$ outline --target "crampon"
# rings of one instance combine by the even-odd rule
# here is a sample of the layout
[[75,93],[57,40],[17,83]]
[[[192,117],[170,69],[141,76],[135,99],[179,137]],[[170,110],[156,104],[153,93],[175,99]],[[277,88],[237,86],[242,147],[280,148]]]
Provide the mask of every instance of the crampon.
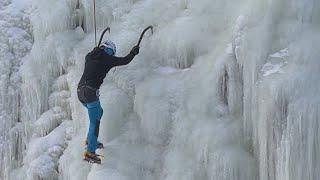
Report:
[[92,163],[101,164],[101,158],[99,158],[104,156],[100,155],[99,155],[95,153],[93,153],[86,151],[84,154],[84,159],[82,159],[88,162],[88,163]]

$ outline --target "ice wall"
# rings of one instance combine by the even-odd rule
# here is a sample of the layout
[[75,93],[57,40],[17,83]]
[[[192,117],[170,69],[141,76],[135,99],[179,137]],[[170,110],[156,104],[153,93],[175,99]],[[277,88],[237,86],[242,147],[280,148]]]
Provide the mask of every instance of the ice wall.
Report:
[[22,142],[24,138],[23,131],[24,133],[23,120],[21,114],[21,75],[19,72],[23,57],[30,51],[33,41],[31,33],[31,27],[29,22],[28,13],[23,7],[23,4],[15,4],[8,0],[4,0],[0,2],[0,60],[0,179],[7,179],[10,170],[21,165],[23,156],[21,152],[24,148],[25,144]]
[[[319,34],[317,29],[319,29],[319,13],[316,9],[320,9],[319,2],[315,1],[273,1],[268,4],[265,17],[261,20],[257,19],[258,25],[251,28],[248,33],[247,38],[243,38],[243,51],[240,47],[239,58],[243,66],[244,78],[244,128],[259,164],[259,179],[319,179],[318,169],[319,167],[318,154],[320,145],[318,141],[319,101],[319,79],[316,74],[319,72],[319,52],[315,47],[318,42]],[[255,53],[247,53],[244,49],[255,50]],[[260,37],[258,40],[253,37]]]
[[[60,18],[58,26],[52,25],[54,18],[48,20],[48,16],[41,16],[49,6],[40,8],[41,2],[31,1],[26,0],[20,1],[8,1],[0,2],[1,29],[1,52],[0,57],[1,67],[0,116],[0,137],[1,141],[0,146],[0,179],[36,179],[40,178],[45,179],[51,178],[56,179],[58,175],[57,171],[59,158],[67,144],[66,141],[71,138],[72,128],[72,123],[67,120],[71,119],[71,112],[69,99],[70,94],[66,76],[64,75],[66,66],[63,62],[63,57],[59,57],[57,52],[65,49],[54,48],[60,43],[64,43],[54,38],[54,34],[68,29],[72,26],[69,22],[69,9],[65,9],[51,14],[56,16],[61,13],[62,17],[66,17],[67,21],[63,22],[64,18]],[[63,7],[69,7],[61,1],[56,3]],[[60,12],[65,12],[68,14],[63,14]]]
[[[1,132],[1,138],[11,137],[5,129],[16,129],[15,124],[18,120],[3,118],[12,109],[19,109],[20,124],[14,140],[0,141],[20,145],[9,150],[19,155],[18,162],[3,159],[8,151],[2,151],[1,168],[5,169],[0,176],[6,179],[99,179],[130,180],[171,179],[282,180],[318,179],[320,174],[319,114],[320,68],[318,47],[320,38],[320,2],[313,0],[240,0],[174,0],[170,1],[156,0],[97,0],[97,19],[99,32],[108,25],[112,27],[109,37],[116,43],[119,56],[125,55],[136,42],[142,29],[150,24],[156,28],[153,36],[147,35],[143,41],[139,54],[130,65],[111,70],[101,89],[101,100],[104,110],[99,139],[106,144],[106,150],[98,152],[104,155],[103,164],[99,166],[87,164],[82,161],[87,122],[87,114],[76,98],[76,87],[82,72],[86,53],[91,50],[94,44],[92,24],[92,0],[51,0],[19,1],[4,1],[0,6],[6,9],[9,3],[26,2],[31,5],[26,13],[29,20],[23,20],[33,28],[28,31],[30,38],[28,49],[15,59],[24,63],[16,74],[22,78],[17,85],[21,98],[12,101],[13,106],[19,104],[19,108],[3,108],[0,101],[0,110],[4,111],[0,123],[6,124]],[[0,88],[10,87],[7,76]],[[1,90],[1,97],[7,97],[7,90]],[[3,67],[0,73],[12,73]],[[1,62],[9,63],[7,58],[0,58]],[[2,143],[1,148],[9,146]],[[16,166],[21,168],[12,171]]]

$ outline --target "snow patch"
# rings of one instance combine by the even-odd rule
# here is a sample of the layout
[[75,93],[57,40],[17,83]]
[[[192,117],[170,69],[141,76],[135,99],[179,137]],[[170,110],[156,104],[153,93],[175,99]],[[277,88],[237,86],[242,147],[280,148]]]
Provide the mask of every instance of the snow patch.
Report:
[[289,50],[290,49],[286,48],[281,50],[280,51],[270,55],[268,55],[272,58],[284,58],[289,57]]
[[261,70],[262,74],[264,77],[277,73],[284,73],[283,68],[288,62],[284,60],[289,57],[289,50],[290,49],[286,48],[281,50],[280,51],[273,54],[269,55],[269,62],[268,62],[265,64],[263,66]]
[[284,64],[274,64],[267,62],[269,63],[264,64],[261,70],[261,71],[265,77],[276,73],[284,73],[282,69],[282,68]]

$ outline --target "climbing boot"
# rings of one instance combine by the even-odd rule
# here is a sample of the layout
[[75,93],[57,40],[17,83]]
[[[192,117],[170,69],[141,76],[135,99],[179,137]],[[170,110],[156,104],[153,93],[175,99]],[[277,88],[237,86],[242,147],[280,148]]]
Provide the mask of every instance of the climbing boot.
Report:
[[87,151],[84,153],[84,160],[90,163],[102,164],[101,163],[101,161],[100,156],[102,155],[98,155],[98,154]]

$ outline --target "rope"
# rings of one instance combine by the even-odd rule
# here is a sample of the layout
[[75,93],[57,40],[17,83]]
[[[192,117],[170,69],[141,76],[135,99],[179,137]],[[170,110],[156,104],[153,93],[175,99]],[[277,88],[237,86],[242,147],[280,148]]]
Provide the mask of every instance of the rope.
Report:
[[95,39],[95,46],[97,46],[97,35],[96,20],[96,2],[97,1],[93,0],[94,6],[93,11],[94,9],[94,25]]

